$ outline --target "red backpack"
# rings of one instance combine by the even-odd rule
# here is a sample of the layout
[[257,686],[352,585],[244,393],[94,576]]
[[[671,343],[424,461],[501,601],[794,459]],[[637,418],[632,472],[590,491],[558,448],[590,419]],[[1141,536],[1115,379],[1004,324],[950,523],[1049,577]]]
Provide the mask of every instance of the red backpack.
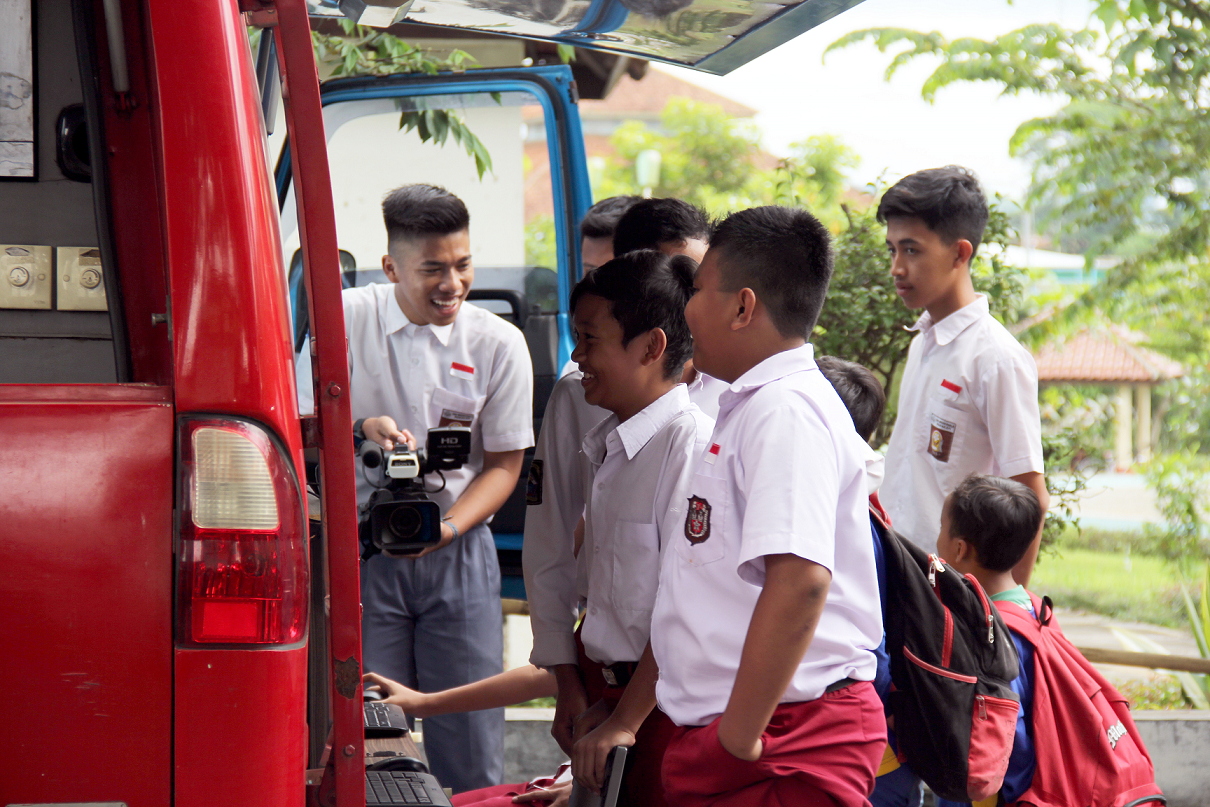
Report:
[[1029,593],[1037,618],[1018,606],[1001,600],[995,603],[1007,626],[1035,648],[1032,725],[1037,761],[1031,785],[1016,803],[1044,807],[1130,807],[1152,801],[1162,804],[1167,802],[1155,782],[1153,765],[1132,720],[1125,698],[1091,665],[1065,637],[1054,620],[1051,600]]

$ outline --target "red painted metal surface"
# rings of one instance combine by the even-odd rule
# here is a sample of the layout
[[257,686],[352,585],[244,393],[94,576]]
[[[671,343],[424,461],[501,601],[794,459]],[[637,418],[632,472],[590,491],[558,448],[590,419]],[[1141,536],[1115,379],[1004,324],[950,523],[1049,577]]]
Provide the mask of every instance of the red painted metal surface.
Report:
[[160,807],[170,803],[172,714],[172,587],[173,411],[166,387],[74,386],[0,386],[0,645],[6,652],[0,671],[4,727],[0,731],[0,803],[120,801],[132,807]]
[[301,807],[304,803],[305,761],[306,747],[306,654],[303,648],[285,651],[265,650],[176,650],[175,657],[177,684],[174,742],[175,805]]
[[[301,477],[301,435],[298,424],[288,310],[275,198],[267,171],[258,97],[244,23],[235,0],[144,0],[155,77],[163,211],[171,294],[171,317],[175,370],[174,397],[178,413],[206,412],[232,414],[254,419],[276,433],[285,443]],[[304,799],[306,679],[306,647],[279,650],[177,651],[175,655],[174,804],[180,807],[215,804],[270,805],[302,804]]]
[[175,394],[178,411],[237,413],[269,425],[296,453],[301,447],[293,373],[293,355],[276,202],[267,171],[258,96],[245,27],[235,0],[146,0],[158,87],[159,131],[176,371]]
[[293,165],[293,173],[313,337],[317,349],[313,363],[317,377],[315,397],[321,437],[322,509],[329,561],[330,621],[330,646],[332,670],[333,754],[336,776],[336,796],[339,807],[364,805],[364,719],[360,691],[361,651],[359,570],[349,385],[335,221],[318,80],[304,0],[279,0],[276,34],[284,84],[283,92]]

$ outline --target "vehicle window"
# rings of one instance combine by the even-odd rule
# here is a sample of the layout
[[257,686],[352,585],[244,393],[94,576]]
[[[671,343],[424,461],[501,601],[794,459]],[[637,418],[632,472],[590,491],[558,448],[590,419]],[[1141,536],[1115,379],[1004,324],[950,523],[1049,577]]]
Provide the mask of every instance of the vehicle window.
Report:
[[[474,303],[511,319],[528,314],[535,307],[546,313],[557,312],[557,254],[552,174],[546,140],[546,114],[535,95],[516,91],[496,93],[462,93],[348,101],[325,106],[325,119],[329,140],[329,156],[339,248],[352,255],[358,271],[344,271],[346,286],[386,281],[380,265],[387,244],[380,205],[387,192],[406,183],[422,182],[443,186],[465,200],[471,215],[471,243],[475,272],[473,295],[511,291],[497,296],[511,299],[474,299]],[[453,117],[478,139],[490,160],[490,169],[482,167],[451,134],[441,146],[430,137],[426,143],[409,122],[440,129]],[[299,245],[293,194],[283,207],[284,250],[287,267]]]
[[117,380],[104,280],[105,269],[99,245],[89,162],[88,132],[84,120],[82,88],[91,84],[81,80],[74,39],[70,3],[34,3],[31,8],[37,19],[3,17],[11,12],[0,7],[0,29],[4,29],[0,51],[0,383],[103,383]]

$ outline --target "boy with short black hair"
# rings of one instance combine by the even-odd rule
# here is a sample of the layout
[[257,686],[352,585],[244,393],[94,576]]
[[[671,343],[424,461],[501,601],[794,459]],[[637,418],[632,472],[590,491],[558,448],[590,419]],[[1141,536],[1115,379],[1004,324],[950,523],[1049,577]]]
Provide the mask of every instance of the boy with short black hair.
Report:
[[[969,266],[980,244],[988,218],[988,205],[975,175],[963,167],[949,166],[910,174],[890,188],[881,199],[876,216],[886,224],[892,276],[898,294],[909,309],[926,309],[912,328],[919,332],[912,342],[900,387],[897,417],[886,454],[886,480],[880,496],[897,530],[926,551],[934,551],[944,497],[970,473],[989,473],[1013,478],[1033,490],[1045,509],[1049,501],[1043,471],[1036,365],[1028,351],[990,314],[987,299],[974,291]],[[1013,573],[1018,582],[1027,583],[1040,545],[1041,521],[1033,542]]]
[[[1033,614],[1029,593],[1013,578],[1013,569],[1030,548],[1043,513],[1037,497],[1029,488],[1013,480],[973,474],[964,479],[947,498],[942,513],[937,548],[940,557],[961,573],[974,575],[992,602],[1008,601]],[[1009,762],[1000,794],[1006,803],[1016,802],[1030,786],[1036,765],[1031,719],[1033,700],[1034,648],[1014,631],[1010,630],[1019,660],[1019,673],[1011,686],[1020,699],[1016,732]],[[939,804],[955,805],[959,803],[939,800]]]
[[711,224],[705,212],[696,206],[677,198],[655,198],[641,200],[632,205],[618,221],[614,236],[613,249],[615,256],[639,249],[656,249],[666,254],[683,254],[701,262],[710,241]]
[[642,199],[638,196],[619,195],[603,199],[589,208],[580,224],[581,244],[581,258],[583,271],[585,274],[614,258],[613,239],[619,220],[633,205]]
[[[664,553],[652,627],[651,653],[645,655],[638,674],[653,685],[660,708],[680,726],[665,755],[663,777],[669,803],[680,805],[834,804],[864,806],[886,738],[882,707],[871,684],[882,630],[861,441],[839,396],[817,368],[807,340],[821,309],[832,270],[831,239],[825,227],[806,211],[767,207],[735,213],[718,226],[696,278],[686,317],[694,337],[694,362],[702,371],[728,383],[710,448],[697,463],[684,508],[667,516],[671,545]],[[650,691],[629,689],[612,718],[576,746],[577,777],[598,785],[609,746],[625,743]]]
[[[691,292],[695,262],[684,256],[667,257],[653,250],[624,254],[594,271],[577,284],[570,298],[577,341],[572,357],[582,371],[585,400],[613,413],[584,436],[583,453],[592,469],[591,488],[586,492],[585,529],[579,560],[585,575],[582,592],[587,607],[581,629],[584,656],[577,665],[555,665],[560,701],[569,698],[577,702],[587,693],[589,729],[607,717],[626,690],[648,643],[661,554],[672,538],[662,520],[667,512],[684,509],[682,494],[695,460],[705,449],[713,424],[691,401],[686,387],[680,381],[683,366],[693,349],[683,310]],[[663,805],[659,774],[663,748],[673,726],[658,710],[635,726],[639,750],[626,778],[627,804]]]
[[[1015,481],[991,476],[970,475],[946,498],[938,544],[939,555],[957,571],[974,577],[996,607],[1010,631],[1019,658],[1019,673],[1012,685],[1020,700],[1013,746],[1000,792],[986,801],[990,804],[1043,804],[1064,806],[1163,803],[1162,791],[1155,783],[1154,768],[1133,722],[1125,698],[1089,663],[1061,632],[1048,598],[1039,598],[1017,582],[1013,573],[1034,542],[1034,526],[1042,516],[1042,507],[1032,490]],[[958,807],[958,803],[938,800],[943,807]]]

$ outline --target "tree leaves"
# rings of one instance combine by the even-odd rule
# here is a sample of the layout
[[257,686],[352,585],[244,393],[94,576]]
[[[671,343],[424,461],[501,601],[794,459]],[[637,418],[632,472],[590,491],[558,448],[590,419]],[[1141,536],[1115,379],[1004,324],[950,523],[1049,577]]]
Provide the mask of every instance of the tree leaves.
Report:
[[[316,59],[326,77],[361,75],[390,75],[404,73],[420,73],[435,75],[442,71],[461,72],[477,64],[476,60],[464,51],[456,49],[443,58],[439,58],[395,36],[341,19],[339,23],[345,35],[330,35],[312,31],[312,38]],[[451,136],[474,160],[479,179],[492,170],[492,160],[486,147],[470,130],[463,119],[450,110],[438,109],[403,111],[400,121],[400,130],[415,131],[423,142],[432,142],[442,147]],[[499,93],[491,93],[492,98],[499,104],[502,100]]]

